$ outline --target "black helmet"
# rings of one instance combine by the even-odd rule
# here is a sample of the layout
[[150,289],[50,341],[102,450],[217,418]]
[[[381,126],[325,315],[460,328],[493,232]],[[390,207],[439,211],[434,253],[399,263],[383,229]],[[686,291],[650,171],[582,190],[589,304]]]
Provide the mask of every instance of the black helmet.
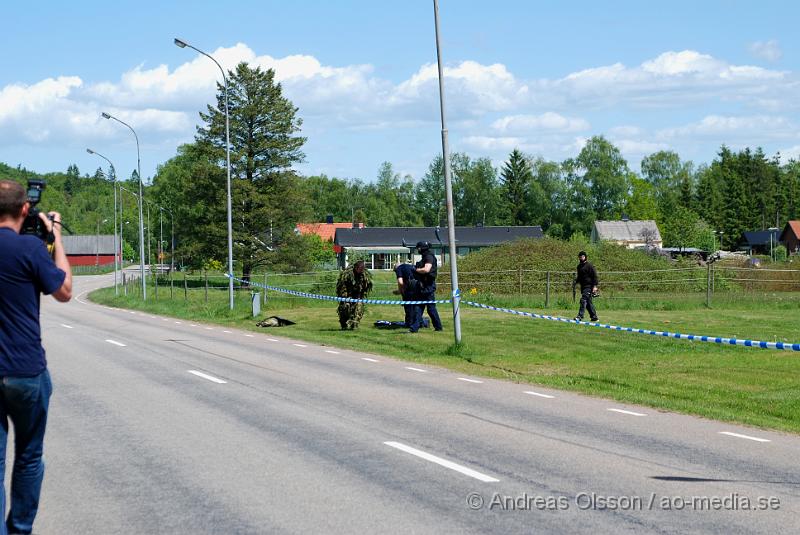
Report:
[[585,256],[583,257],[587,257],[588,256],[586,252],[585,251],[581,251],[578,253],[578,257]]
[[430,242],[426,241],[420,241],[416,243],[416,248],[421,251],[428,250],[432,247],[431,246]]

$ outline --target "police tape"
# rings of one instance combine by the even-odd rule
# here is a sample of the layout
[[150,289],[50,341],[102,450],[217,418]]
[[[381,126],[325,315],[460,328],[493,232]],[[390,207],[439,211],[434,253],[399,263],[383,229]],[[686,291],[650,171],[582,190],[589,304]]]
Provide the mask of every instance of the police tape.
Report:
[[452,302],[449,299],[445,300],[410,301],[396,300],[362,299],[323,295],[297,291],[243,280],[226,273],[225,276],[231,278],[235,281],[264,289],[306,298],[339,302],[390,305],[412,305],[435,304],[446,304]]
[[616,331],[650,335],[685,340],[707,342],[723,345],[731,345],[782,350],[800,351],[800,343],[769,342],[756,340],[697,335],[635,328],[592,322],[588,322],[554,316],[526,312],[467,301],[461,302],[473,307],[497,311],[522,316],[553,321],[603,328]]
[[[698,335],[634,328],[596,322],[589,322],[504,308],[468,301],[459,302],[477,308],[502,312],[520,316],[572,324],[579,324],[622,332],[642,334],[678,339],[714,343],[722,345],[730,345],[782,350],[800,351],[800,343],[769,342],[756,340]],[[411,301],[365,299],[346,298],[301,292],[278,287],[260,284],[251,281],[248,285],[306,298],[339,302],[392,305],[450,304],[453,300]],[[225,273],[225,276],[243,284],[248,282]],[[460,289],[453,291],[453,297],[460,297]]]

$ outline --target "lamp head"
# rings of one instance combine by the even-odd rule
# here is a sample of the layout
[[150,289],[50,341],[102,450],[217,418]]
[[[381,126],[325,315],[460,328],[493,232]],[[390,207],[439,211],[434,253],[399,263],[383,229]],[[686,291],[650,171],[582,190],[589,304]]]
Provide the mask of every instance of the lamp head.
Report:
[[181,48],[185,48],[187,45],[187,43],[178,38],[174,38],[174,44],[179,47]]
[[102,111],[101,116],[106,119],[110,119],[111,118],[110,114],[106,113],[107,112],[103,112]]
[[94,154],[94,151],[92,149],[88,148],[86,149],[87,153],[92,154]]

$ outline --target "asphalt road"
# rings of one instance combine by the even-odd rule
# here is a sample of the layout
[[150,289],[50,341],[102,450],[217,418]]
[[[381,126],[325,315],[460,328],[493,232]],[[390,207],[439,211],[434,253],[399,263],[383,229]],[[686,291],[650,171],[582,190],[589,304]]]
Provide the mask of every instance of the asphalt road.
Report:
[[104,307],[86,302],[85,291],[110,281],[109,277],[76,277],[77,299],[66,305],[43,298],[42,323],[54,389],[45,448],[47,469],[35,534],[438,533],[797,533],[800,522],[800,437],[726,424],[547,389],[473,377],[378,356],[290,340],[280,328],[258,334]]

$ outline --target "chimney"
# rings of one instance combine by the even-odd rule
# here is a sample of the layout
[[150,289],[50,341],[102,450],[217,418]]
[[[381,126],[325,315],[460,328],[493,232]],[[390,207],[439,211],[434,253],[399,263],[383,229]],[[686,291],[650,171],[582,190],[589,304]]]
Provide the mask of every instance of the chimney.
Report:
[[333,224],[334,222],[334,217],[332,214],[328,214],[326,217],[326,221],[325,219],[326,224]]

